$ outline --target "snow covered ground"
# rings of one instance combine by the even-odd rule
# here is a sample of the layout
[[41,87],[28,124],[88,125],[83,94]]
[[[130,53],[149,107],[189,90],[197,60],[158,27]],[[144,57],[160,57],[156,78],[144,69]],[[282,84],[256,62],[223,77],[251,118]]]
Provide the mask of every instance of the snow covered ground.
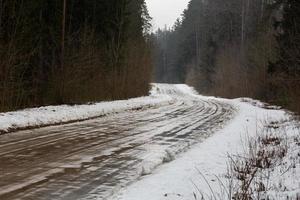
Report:
[[[272,109],[276,107],[263,108],[264,104],[248,99],[243,99],[229,100],[223,99],[222,101],[232,104],[238,109],[238,113],[228,126],[221,130],[205,141],[194,146],[191,150],[182,154],[173,161],[156,169],[152,174],[142,177],[139,181],[134,183],[117,194],[111,197],[111,199],[126,200],[171,200],[218,199],[223,200],[228,198],[230,192],[234,192],[234,187],[238,187],[239,183],[233,177],[229,177],[231,159],[238,159],[238,156],[247,156],[249,151],[248,141],[259,137],[267,132],[270,134],[276,134],[283,139],[286,144],[286,155],[281,159],[276,161],[272,167],[266,170],[259,170],[252,184],[261,183],[265,187],[258,195],[268,195],[269,199],[299,199],[300,195],[300,129],[295,120],[292,120],[290,115],[284,111]],[[270,124],[276,124],[275,128],[268,125]]]
[[13,112],[0,113],[0,134],[26,128],[35,128],[44,126],[60,124],[69,122],[80,121],[93,118],[111,114],[114,114],[130,110],[144,109],[145,108],[160,106],[173,103],[173,100],[170,96],[159,93],[157,93],[155,85],[154,86],[150,96],[118,101],[94,103],[89,105],[77,105],[71,106],[67,105],[55,106],[48,106],[44,107],[27,109]]
[[[153,84],[150,96],[121,101],[96,103],[88,105],[42,107],[7,113],[0,113],[0,133],[28,128],[52,125],[94,118],[96,119],[68,125],[33,130],[29,135],[26,131],[1,136],[0,147],[2,155],[2,167],[6,173],[0,174],[12,182],[1,183],[13,196],[17,184],[18,188],[16,195],[34,197],[45,195],[48,199],[52,194],[55,199],[63,199],[64,195],[70,195],[70,199],[79,194],[85,199],[106,199],[108,194],[110,200],[192,200],[213,199],[226,200],[229,195],[237,191],[240,184],[232,170],[232,164],[239,160],[241,165],[251,160],[251,154],[256,155],[261,149],[265,152],[279,154],[280,159],[272,159],[270,167],[255,170],[254,180],[249,187],[254,191],[260,189],[256,194],[267,196],[271,199],[296,199],[300,192],[300,123],[290,113],[254,100],[244,98],[232,100],[202,96],[186,85]],[[39,174],[47,184],[40,186],[36,183],[26,182],[27,178],[32,179],[32,174]],[[268,139],[264,144],[249,148],[249,140],[260,144],[266,135]],[[69,162],[78,172],[69,174],[66,166]],[[13,164],[9,169],[5,167],[15,162],[16,157],[25,164],[18,166]],[[52,175],[57,168],[63,177]],[[35,166],[41,166],[31,169],[31,162],[36,162]],[[73,182],[70,176],[82,181]],[[96,117],[110,115],[106,119]],[[81,158],[93,158],[87,162]],[[10,171],[17,175],[12,179]],[[23,190],[25,184],[30,192]],[[27,175],[28,167],[33,171]],[[14,180],[20,178],[21,184]],[[56,162],[59,157],[62,163]],[[70,153],[77,149],[76,154]],[[49,168],[52,176],[48,174]]]

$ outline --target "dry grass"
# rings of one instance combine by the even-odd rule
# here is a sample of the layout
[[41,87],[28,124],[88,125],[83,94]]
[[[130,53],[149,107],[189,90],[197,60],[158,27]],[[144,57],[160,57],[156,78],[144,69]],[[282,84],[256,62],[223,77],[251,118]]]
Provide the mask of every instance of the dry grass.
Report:
[[[216,191],[210,186],[208,181],[206,181],[210,188],[211,193],[210,197],[198,196],[194,195],[196,200],[232,200],[277,200],[278,197],[271,192],[275,191],[282,194],[279,198],[289,200],[300,200],[300,193],[288,192],[287,186],[283,185],[290,180],[281,180],[281,178],[285,179],[291,178],[293,173],[297,173],[295,169],[300,161],[299,157],[300,137],[299,131],[300,127],[294,127],[296,133],[292,136],[287,134],[284,127],[287,121],[268,122],[264,128],[262,133],[256,133],[257,136],[253,138],[249,138],[245,143],[245,152],[237,155],[229,155],[228,171],[225,177],[228,183],[224,184],[221,180],[221,178],[217,178],[221,189]],[[206,180],[206,177],[200,172],[202,179]],[[285,173],[290,173],[290,176],[284,177]],[[200,189],[198,187],[198,193],[202,194]],[[278,179],[278,176],[283,176]]]

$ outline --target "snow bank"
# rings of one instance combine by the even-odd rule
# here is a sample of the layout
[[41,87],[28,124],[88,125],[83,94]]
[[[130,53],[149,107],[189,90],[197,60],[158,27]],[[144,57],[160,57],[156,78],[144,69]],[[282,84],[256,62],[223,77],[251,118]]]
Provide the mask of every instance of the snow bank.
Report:
[[181,97],[192,96],[196,93],[194,89],[186,85],[155,84],[152,84],[152,88],[149,96],[125,100],[109,102],[105,102],[83,105],[77,105],[71,106],[67,105],[55,106],[48,106],[44,107],[27,109],[13,112],[0,113],[0,134],[22,129],[31,128],[36,128],[45,126],[61,124],[65,123],[85,120],[126,111],[142,109],[153,107],[166,105],[174,103],[176,99]]
[[130,110],[134,110],[166,105],[174,103],[174,97],[167,94],[160,92],[153,92],[158,86],[155,84],[153,84],[153,88],[150,96],[131,99],[127,100],[108,102],[103,102],[87,105],[77,105],[71,106],[67,105],[55,106],[48,106],[44,107],[27,109],[13,112],[0,113],[0,134],[9,132],[21,129],[30,128],[35,128],[44,126],[53,125],[71,122],[84,120],[102,116],[110,114],[118,113]]

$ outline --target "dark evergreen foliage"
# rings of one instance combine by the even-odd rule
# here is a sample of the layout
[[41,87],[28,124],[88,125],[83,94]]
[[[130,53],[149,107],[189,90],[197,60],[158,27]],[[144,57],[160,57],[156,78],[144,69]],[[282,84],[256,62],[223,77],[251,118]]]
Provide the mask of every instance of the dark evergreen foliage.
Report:
[[147,36],[150,29],[150,19],[144,0],[66,0],[66,13],[63,12],[64,0],[0,0],[0,111],[16,109],[29,106],[34,106],[65,103],[82,103],[90,101],[94,101],[125,98],[147,94],[148,90],[151,72],[151,57]]
[[300,112],[300,9],[300,1],[296,0],[209,0],[191,0],[182,16],[171,29],[159,30],[153,37],[155,45],[155,71],[156,81],[163,82],[187,83],[195,87],[202,94],[218,95],[231,98],[247,96],[260,99],[285,106]]
[[277,71],[285,72],[291,76],[296,76],[300,75],[300,2],[296,0],[287,0],[282,2],[283,4],[283,18],[280,23],[281,32],[277,38],[279,43],[280,53],[280,58],[276,66],[278,68]]

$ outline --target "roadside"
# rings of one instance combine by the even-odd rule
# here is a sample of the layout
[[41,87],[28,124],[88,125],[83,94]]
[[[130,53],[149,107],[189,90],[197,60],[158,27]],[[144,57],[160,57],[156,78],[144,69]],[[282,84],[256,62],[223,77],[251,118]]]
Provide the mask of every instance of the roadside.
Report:
[[112,114],[115,114],[127,111],[139,110],[149,108],[157,107],[167,105],[174,103],[174,99],[170,96],[165,94],[159,93],[155,90],[155,83],[150,92],[150,96],[118,101],[108,102],[93,103],[84,105],[77,105],[71,106],[67,105],[55,106],[51,106],[36,108],[26,109],[14,112],[0,113],[0,134],[21,130],[27,129],[38,128],[47,126],[58,125],[69,123],[77,122],[100,117]]
[[[234,100],[222,100],[234,105],[239,109],[238,114],[230,124],[220,131],[201,143],[195,146],[189,151],[179,156],[176,160],[161,167],[154,171],[151,175],[142,177],[139,181],[124,189],[110,199],[127,200],[203,200],[232,199],[233,196],[237,199],[247,199],[247,197],[263,197],[271,199],[295,199],[299,198],[300,190],[300,154],[299,137],[300,133],[299,122],[295,120],[291,114],[273,107],[263,108],[265,105],[256,101],[248,99],[238,99]],[[260,164],[266,162],[270,164],[263,164],[263,168]]]
[[245,144],[245,152],[235,155],[231,155],[229,165],[230,166],[227,177],[230,181],[231,178],[231,191],[227,192],[228,199],[237,199],[241,200],[256,199],[282,200],[291,199],[300,200],[300,123],[292,116],[290,116],[277,121],[268,120],[264,120],[262,130],[253,137],[248,139]]

